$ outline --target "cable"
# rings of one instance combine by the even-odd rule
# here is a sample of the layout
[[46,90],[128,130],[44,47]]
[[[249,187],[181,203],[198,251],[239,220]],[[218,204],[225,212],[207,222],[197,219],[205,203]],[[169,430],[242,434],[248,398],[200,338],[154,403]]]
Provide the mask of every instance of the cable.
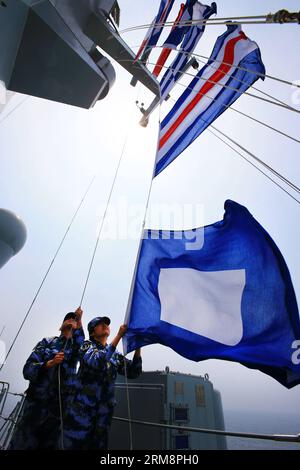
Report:
[[248,159],[241,153],[229,144],[215,133],[209,129],[208,130],[208,131],[221,141],[241,157],[265,176],[289,196],[299,204],[300,204],[300,201],[297,199],[292,195],[277,182],[261,169]]
[[[278,129],[243,112],[235,108],[231,105],[227,105],[223,103],[222,106],[246,117],[281,135],[298,143],[300,143],[300,140]],[[201,91],[196,91],[192,88],[188,86],[183,84],[178,81],[177,84],[191,91],[196,94],[199,94],[216,103],[217,98],[213,98],[204,93],[199,92]],[[200,77],[200,79],[213,83],[216,85],[221,86],[225,88],[230,88],[225,85],[221,85],[209,80],[203,79],[205,78]],[[195,78],[195,76],[184,71],[182,74],[187,74]],[[166,66],[162,67],[171,70],[175,70]],[[239,82],[244,83],[243,81],[239,80]],[[254,94],[249,96],[255,96]],[[295,110],[299,113],[300,111]],[[245,92],[244,94],[249,94]],[[175,102],[177,100],[172,100]],[[256,98],[263,99],[258,97]],[[275,104],[277,103],[272,103]]]
[[[128,323],[131,305],[133,294],[134,287],[136,275],[137,273],[138,261],[141,248],[146,219],[149,206],[150,199],[153,185],[154,178],[156,165],[156,161],[155,159],[152,175],[145,206],[145,210],[142,225],[141,234],[139,247],[137,253],[136,261],[133,275],[131,285],[127,306],[125,316],[124,323],[126,324]],[[157,147],[157,151],[159,144],[160,129],[161,119],[161,105],[159,105],[159,119],[158,126]],[[123,345],[124,347],[124,342]]]
[[[244,116],[253,121],[258,123],[267,128],[287,138],[300,144],[300,140],[264,122],[255,118],[252,116],[241,111],[236,108],[232,107],[232,105],[227,105],[223,102],[222,106],[239,114]],[[190,87],[183,84],[179,82],[177,82],[177,84],[183,87],[192,91],[196,94],[199,93],[194,90]],[[208,99],[215,102],[218,99],[210,97],[202,93],[200,93]],[[174,102],[176,102],[175,99]]]
[[[281,104],[285,107],[298,113],[300,113],[300,111],[295,108],[294,108],[285,102],[284,102],[276,97],[267,93],[252,85],[250,88],[276,101]],[[206,62],[205,61],[198,58],[197,59],[198,61],[205,65],[206,65]],[[246,83],[242,80],[238,79],[235,77],[234,77],[236,81],[240,82],[241,83]],[[210,65],[213,69],[217,70],[217,67],[214,67],[211,63]],[[187,55],[191,56],[193,55],[189,54]]]
[[[223,102],[222,106],[239,114],[244,116],[253,121],[258,123],[267,128],[287,138],[300,144],[300,140],[274,127],[243,112],[235,108],[231,105],[227,105]],[[203,96],[206,96],[206,98],[214,102],[218,100],[202,93],[198,92],[194,90],[190,87],[183,84],[179,82],[177,82],[177,84],[183,87],[192,91],[196,94],[199,93]],[[172,101],[176,102],[175,100]]]
[[[258,16],[244,16],[215,18],[211,19],[203,20],[191,20],[178,22],[178,26],[209,25],[219,25],[254,24],[267,24],[290,23],[300,23],[300,13],[291,13],[285,10],[281,10],[275,14],[262,15]],[[164,23],[148,24],[140,25],[133,27],[128,28],[119,31],[119,34],[131,32],[143,29],[147,29],[152,26],[157,27],[165,26],[168,27],[174,27],[174,21],[169,21]],[[285,16],[279,13],[285,11]]]
[[84,285],[83,290],[80,301],[80,307],[81,307],[84,299],[87,287],[94,262],[101,235],[108,209],[114,189],[116,181],[119,171],[124,154],[128,138],[129,131],[128,131],[125,139],[119,160],[117,166],[111,187],[107,201],[104,213],[102,217],[102,221],[100,225],[96,241],[92,255],[87,274]]
[[[142,243],[144,230],[145,228],[145,223],[149,205],[153,185],[155,170],[155,161],[154,163],[153,172],[148,192],[142,224],[141,234],[139,247],[137,253],[136,261],[130,289],[126,311],[125,316],[124,323],[128,325],[130,311],[132,300],[133,292],[137,271],[138,261]],[[130,450],[133,450],[133,444],[132,425],[130,401],[128,380],[127,371],[125,352],[125,338],[123,338],[123,350],[125,369],[125,380],[126,388],[127,402],[129,422],[130,444]],[[157,148],[159,144],[159,137],[161,118],[161,106],[159,106],[159,114]]]
[[286,178],[260,159],[255,155],[240,144],[230,137],[212,125],[211,124],[211,128],[216,131],[222,135],[254,159],[280,179],[286,184],[289,186],[295,191],[300,194],[300,188]]
[[70,230],[75,220],[77,215],[83,204],[96,178],[96,174],[92,179],[87,188],[73,216],[72,217],[70,222],[54,255],[38,288],[34,297],[16,334],[9,348],[2,365],[0,367],[0,372],[1,372],[12,350],[23,327],[36,301],[54,263],[59,253]]
[[[300,443],[300,434],[296,435],[278,435],[247,433],[226,431],[209,429],[192,427],[180,426],[168,424],[163,424],[144,421],[136,420],[132,420],[132,423],[145,426],[156,427],[163,429],[171,429],[179,431],[183,431],[200,433],[218,435],[222,436],[237,437],[252,439],[270,440],[280,442],[291,442]],[[115,417],[113,418],[117,421],[124,422],[129,421],[125,418]]]
[[[278,82],[285,84],[289,86],[292,86],[300,88],[300,84],[298,84],[294,82],[288,81],[284,79],[267,74],[263,74],[250,69],[244,68],[246,67],[237,66],[238,69],[251,73],[260,77],[263,78],[265,77]],[[196,57],[200,57],[205,59],[209,61],[210,57],[199,54],[192,54]],[[225,65],[231,65],[230,63],[214,59],[214,63],[215,62]]]
[[[295,112],[300,113],[300,111],[297,110],[293,108],[288,107],[277,102],[267,99],[245,91],[243,94],[274,105],[280,107],[284,109],[291,110]],[[202,77],[199,77],[199,79],[230,90],[240,92],[240,90],[236,88],[226,85],[222,85],[213,81],[213,80],[206,79]],[[193,78],[196,78],[196,76],[188,72],[182,72],[181,75],[185,75],[189,76]],[[172,71],[176,70],[170,67],[166,66],[161,67]],[[150,65],[156,65],[153,63],[149,62]]]
[[[292,86],[300,88],[300,84],[298,84],[294,82],[288,81],[284,79],[267,74],[263,74],[250,69],[244,68],[246,67],[237,66],[238,69],[251,73],[260,77],[263,78],[265,77],[278,82],[285,84],[289,86]],[[210,57],[199,54],[192,54],[196,57],[200,57],[208,60],[211,58]],[[225,65],[231,65],[230,63],[214,59],[215,62]]]
[[[211,124],[210,127],[221,134],[240,148],[250,156],[257,161],[263,166],[265,167],[276,176],[297,192],[300,193],[300,189],[286,178],[275,170],[270,166],[257,157],[251,152],[235,141],[218,129]],[[257,169],[263,174],[271,181],[282,190],[298,203],[300,204],[300,201],[296,198],[273,179],[250,161],[234,148],[218,136],[212,131],[208,128],[207,130],[233,150],[249,163]],[[208,123],[205,119],[200,118],[203,122]]]
[[[285,105],[287,104],[282,104],[282,102],[276,98],[273,98],[277,101],[270,100],[245,91],[243,94],[274,105],[284,109],[298,113],[300,113],[300,111],[292,107]],[[222,85],[211,80],[203,78],[204,77],[199,77],[199,79],[206,81],[209,83],[212,83],[221,87],[226,88],[230,90],[239,92],[241,91],[233,87],[226,85]],[[190,73],[186,72],[181,72],[181,76],[184,75],[191,76],[189,77],[195,78],[196,76]],[[161,68],[167,69],[172,71],[176,70],[171,68],[173,67],[168,66],[161,66]],[[121,58],[118,62],[131,62],[130,60],[126,59],[122,60]],[[151,62],[146,62],[150,65],[157,65]],[[244,82],[241,81],[242,83],[246,83]],[[235,79],[239,81],[241,80]],[[175,82],[176,84],[179,82]]]
[[[61,364],[59,364],[58,367],[58,393],[59,405],[60,425],[60,442],[61,450],[64,450],[64,428],[63,415],[62,396],[61,375]],[[63,350],[63,352],[65,352],[67,347],[70,340],[70,338],[66,338],[66,341]],[[73,336],[73,327],[71,327],[70,332],[71,330]],[[73,343],[73,339],[71,338],[72,339],[72,343]]]
[[61,377],[61,364],[59,364],[58,367],[58,394],[59,404],[60,424],[60,440],[61,450],[64,450],[64,430],[63,413],[62,400]]
[[[284,79],[267,74],[263,74],[247,68],[239,66],[236,66],[237,69],[245,71],[253,74],[258,76],[262,78],[268,78],[290,86],[296,87],[300,88],[300,84],[294,82],[288,81]],[[210,61],[210,57],[199,54],[193,53],[188,53],[183,51],[179,51],[192,57],[200,58],[198,57],[203,58]],[[214,59],[214,63],[215,62],[226,65],[232,65],[230,63]],[[149,48],[154,49],[158,48],[163,50],[164,46],[148,46]],[[131,46],[132,49],[141,47],[138,45],[134,45],[136,46]]]
[[125,355],[124,344],[123,342],[123,346],[124,366],[125,377],[126,393],[127,401],[128,417],[129,427],[130,447],[131,452],[133,449],[133,440],[132,423],[131,408],[130,404],[129,387],[128,380],[127,367]]

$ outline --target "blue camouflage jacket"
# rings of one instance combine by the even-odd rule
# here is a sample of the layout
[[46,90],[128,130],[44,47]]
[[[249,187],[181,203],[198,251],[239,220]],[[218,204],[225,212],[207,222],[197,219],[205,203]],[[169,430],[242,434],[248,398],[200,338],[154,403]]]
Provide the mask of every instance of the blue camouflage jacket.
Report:
[[111,345],[103,345],[94,340],[84,341],[79,353],[80,359],[80,366],[77,377],[76,390],[76,401],[80,402],[88,407],[93,407],[98,404],[105,404],[109,406],[115,406],[115,381],[118,374],[125,375],[125,366],[126,364],[127,378],[132,379],[137,378],[142,372],[142,358],[134,358],[132,361],[127,359]]
[[85,339],[83,329],[79,328],[74,331],[73,336],[66,344],[66,339],[62,335],[59,337],[45,338],[37,344],[33,351],[27,360],[23,370],[23,377],[31,382],[27,391],[27,397],[36,401],[44,402],[58,397],[57,391],[58,381],[58,366],[48,369],[45,367],[47,362],[55,357],[55,355],[65,349],[65,358],[60,367],[61,389],[62,396],[71,393],[76,379],[76,372],[79,359],[79,351]]

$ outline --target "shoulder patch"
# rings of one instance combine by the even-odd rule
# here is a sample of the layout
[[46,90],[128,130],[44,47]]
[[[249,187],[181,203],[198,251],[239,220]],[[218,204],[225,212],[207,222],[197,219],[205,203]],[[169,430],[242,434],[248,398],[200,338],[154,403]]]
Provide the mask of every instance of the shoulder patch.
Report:
[[53,342],[53,341],[57,339],[57,337],[53,337],[49,338],[44,338],[38,343],[36,345],[33,349],[33,351],[35,351],[44,350],[44,349],[49,347]]
[[54,341],[58,339],[58,337],[56,336],[52,336],[54,337],[48,337],[44,339],[46,342],[46,343],[50,344]]
[[90,342],[92,341],[86,341],[82,344],[81,349],[83,351],[87,351],[90,347],[92,343]]

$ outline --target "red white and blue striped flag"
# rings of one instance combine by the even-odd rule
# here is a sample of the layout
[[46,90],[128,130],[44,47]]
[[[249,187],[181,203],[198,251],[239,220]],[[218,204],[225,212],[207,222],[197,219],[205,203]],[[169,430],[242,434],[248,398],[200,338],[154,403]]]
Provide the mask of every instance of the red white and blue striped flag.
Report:
[[195,4],[198,3],[197,0],[186,0],[186,4],[181,4],[181,10],[177,19],[178,20],[175,25],[172,29],[163,46],[170,49],[176,49],[182,42],[185,36],[189,30],[191,26],[190,22],[193,20],[194,8]]
[[175,0],[161,0],[161,1],[158,13],[147,32],[146,36],[135,58],[135,62],[142,56],[142,60],[146,60],[150,53],[153,47],[157,45],[159,39],[163,29],[164,25],[167,20],[173,6]]
[[161,125],[159,143],[156,160],[155,177],[160,173],[173,161],[210,125],[256,81],[265,74],[265,69],[257,43],[247,38],[240,26],[229,25],[226,32],[218,38],[209,61],[195,77],[163,121]]
[[160,83],[161,91],[161,102],[163,102],[181,76],[190,58],[189,56],[193,53],[200,40],[202,37],[205,30],[205,23],[200,22],[208,19],[213,15],[217,13],[217,6],[215,2],[210,6],[204,5],[197,1],[192,8],[192,21],[199,21],[199,24],[192,24],[188,29],[185,35],[179,51],[176,57],[171,65],[165,73]]

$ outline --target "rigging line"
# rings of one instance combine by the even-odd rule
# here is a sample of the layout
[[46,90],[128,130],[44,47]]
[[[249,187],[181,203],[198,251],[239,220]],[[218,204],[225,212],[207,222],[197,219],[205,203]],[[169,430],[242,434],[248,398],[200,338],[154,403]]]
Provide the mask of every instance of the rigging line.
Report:
[[[219,430],[201,428],[193,427],[181,426],[169,424],[163,424],[137,420],[132,420],[132,423],[151,427],[158,427],[162,429],[173,429],[179,431],[184,431],[200,433],[207,434],[219,435],[233,437],[238,437],[252,439],[258,439],[275,441],[280,442],[291,442],[300,443],[300,434],[296,435],[264,434],[247,433],[239,432],[234,432]],[[114,417],[113,419],[117,421],[126,422],[127,420],[126,418]]]
[[[292,136],[276,128],[272,127],[272,126],[245,113],[235,108],[230,105],[227,105],[223,103],[222,105],[228,109],[233,111],[244,116],[253,121],[258,123],[267,128],[281,135],[298,143],[300,143],[300,140],[299,140]],[[177,84],[183,87],[192,91],[196,94],[197,92],[190,87],[187,86],[179,82],[177,82]],[[213,101],[218,101],[216,100],[218,99],[207,96],[207,98]],[[202,93],[202,97],[206,95]],[[174,102],[176,102],[175,99]]]
[[[145,206],[145,210],[142,223],[141,236],[134,269],[131,285],[125,317],[124,323],[128,324],[127,323],[129,318],[129,312],[131,305],[132,300],[134,283],[136,278],[137,268],[138,264],[138,260],[141,248],[142,241],[145,228],[145,223],[150,201],[153,184],[155,171],[155,161],[154,163],[152,176],[148,192]],[[125,352],[125,342],[123,339],[123,350],[125,369],[125,380],[126,388],[127,402],[129,422],[130,444],[130,449],[133,450],[133,446],[132,423],[130,402],[129,389],[126,361]],[[159,117],[158,128],[160,130],[161,118],[161,104],[159,107]],[[158,148],[159,140],[159,131],[158,129],[157,148]]]
[[[14,417],[15,407],[11,412],[8,417],[5,417],[1,415],[0,418],[4,420],[4,422],[0,429],[0,434],[1,432],[7,423],[8,422],[13,422],[11,423],[16,424]],[[3,437],[3,435],[1,435],[1,440]]]
[[124,344],[123,342],[123,346],[124,366],[125,377],[126,391],[127,402],[128,418],[129,429],[130,445],[130,449],[132,452],[133,448],[133,441],[132,422],[131,407],[130,403],[129,386],[128,382],[127,365],[125,355],[125,349]]
[[[288,104],[289,103],[284,102],[276,97],[267,93],[260,89],[252,85],[251,86],[250,88],[262,94],[267,97],[272,99],[283,105],[291,110],[296,111],[294,112],[300,113],[300,111],[295,108],[294,108]],[[208,63],[203,60],[198,58],[197,60],[203,64],[205,65]],[[241,83],[246,83],[242,80],[238,79],[235,77],[234,77],[236,81],[240,82]],[[210,65],[213,69],[217,70],[218,68],[213,66],[211,63]],[[192,54],[190,54],[188,55],[192,57]]]
[[[215,18],[200,20],[187,20],[178,22],[178,26],[211,25],[218,25],[255,24],[278,24],[278,22],[274,20],[274,15],[263,15],[261,16],[249,16],[235,17]],[[147,29],[152,26],[157,27],[174,27],[174,21],[168,21],[163,23],[145,24],[127,28],[119,31],[119,34],[127,33],[143,29]],[[291,18],[283,23],[298,24],[299,22],[299,18]]]
[[[128,380],[127,367],[125,353],[125,343],[123,339],[122,343],[123,347],[124,362],[125,380],[127,403],[129,427],[130,443],[130,450],[133,450],[133,440],[132,423],[131,425],[132,419],[130,402],[129,387]],[[153,183],[153,179],[155,168],[155,162],[154,167],[149,189],[146,202],[145,211],[143,218],[142,227],[142,236],[144,231],[145,226],[145,222],[152,190]],[[132,280],[131,290],[129,294],[129,298],[124,323],[127,323],[128,315],[129,311],[129,307],[131,303],[133,287],[133,281],[136,276],[137,264],[137,260],[135,267]],[[159,127],[160,129],[161,115],[161,105],[159,108]],[[137,257],[138,258],[141,245],[141,240],[140,242],[140,246],[138,250]],[[158,139],[159,137],[159,131],[158,133]],[[141,91],[139,90],[138,94]]]
[[103,214],[96,241],[93,251],[87,274],[84,285],[81,297],[80,304],[81,308],[86,292],[86,291],[90,277],[95,258],[103,228],[107,213],[110,203],[119,171],[124,154],[127,143],[129,132],[128,130],[117,166],[109,194],[104,212]]
[[[274,105],[279,107],[290,111],[292,110],[298,113],[300,113],[300,111],[292,109],[286,106],[276,102],[256,95],[245,91],[243,94]],[[227,89],[234,91],[240,92],[240,90],[236,88],[232,87],[228,85],[222,85],[212,80],[203,78],[204,77],[199,77],[201,81],[202,80]],[[196,78],[196,76],[188,72],[182,72],[180,76],[185,75],[189,76],[193,78]],[[176,70],[168,66],[161,66],[163,68],[173,71]],[[149,62],[150,65],[156,65],[156,64]]]
[[[294,82],[288,81],[284,79],[267,74],[263,74],[247,68],[239,66],[236,66],[236,68],[253,74],[258,76],[262,78],[268,78],[279,82],[296,88],[300,88],[300,84]],[[200,57],[205,59],[210,61],[210,57],[200,54],[192,53],[194,54],[191,54],[183,51],[181,52],[197,58]],[[227,62],[214,59],[215,62],[226,65],[233,65]],[[164,46],[146,46],[149,48],[154,49],[158,48],[159,49],[164,49]],[[134,50],[134,48],[138,48],[141,46],[139,45],[135,46],[131,46]],[[179,52],[178,50],[175,51]]]
[[61,378],[61,364],[59,364],[58,367],[57,376],[58,374],[58,397],[59,405],[60,425],[61,427],[60,432],[60,446],[61,450],[64,450],[64,429],[63,414],[62,397]]
[[[216,128],[211,124],[209,125],[218,132],[220,132],[225,137],[230,140],[236,145],[239,147],[250,156],[257,161],[263,166],[280,179],[292,189],[297,192],[300,193],[300,188],[299,188],[286,178],[275,170],[270,166],[257,157],[251,152],[245,148],[225,134]],[[262,173],[270,179],[288,194],[296,201],[300,203],[300,202],[282,187],[272,179],[267,176],[263,171]],[[202,118],[200,118],[200,120],[206,123],[208,122],[208,121]],[[211,131],[208,126],[207,130]],[[172,101],[176,101],[173,98]],[[250,160],[245,159],[248,161]]]
[[[237,66],[238,69],[257,75],[262,78],[266,77],[270,79],[287,85],[296,87],[300,88],[300,84],[293,82],[271,75],[267,74],[263,74],[259,72],[256,72],[250,69],[244,68],[246,67]],[[209,61],[210,57],[202,55],[203,54],[192,54],[196,57],[200,57],[205,59]],[[214,61],[224,65],[231,65],[227,62],[214,59]]]
[[247,154],[254,159],[280,179],[286,184],[289,186],[295,191],[300,194],[300,188],[298,187],[282,175],[275,170],[270,166],[264,162],[251,152],[233,139],[221,131],[217,128],[215,126],[211,125],[212,130],[213,129],[222,135]]
[[240,152],[232,146],[210,129],[207,129],[208,131],[230,148],[241,157],[251,165],[255,168],[272,182],[289,196],[299,204],[300,204],[300,201],[297,199],[284,188],[277,182],[266,173],[262,170],[256,165],[248,159]]
[[46,272],[35,294],[33,299],[15,336],[7,352],[3,363],[0,367],[0,372],[1,372],[12,350],[25,323],[28,318],[31,311],[37,299],[48,276],[50,271],[51,270],[58,255],[76,218],[78,213],[86,199],[87,196],[96,178],[96,174],[90,182],[75,212],[72,217],[70,222],[62,238]]
[[[241,111],[236,108],[232,107],[232,105],[227,105],[223,103],[222,106],[223,106],[227,109],[231,110],[248,118],[253,121],[258,123],[269,129],[298,143],[300,143],[300,140],[299,140],[292,136],[276,128],[245,113]],[[199,94],[216,103],[217,99],[218,98],[213,98],[199,91],[196,91],[192,88],[177,81],[176,84],[181,86],[185,88],[186,89],[190,90],[195,94]],[[174,70],[169,67],[165,67],[163,68],[167,68],[170,70]],[[187,72],[181,73],[181,77],[182,75]],[[226,84],[222,87],[226,88]],[[206,79],[200,78],[204,81]],[[176,102],[176,99],[172,101]],[[210,82],[215,83],[215,82],[210,81]],[[221,85],[219,84],[219,86],[223,86]]]
[[235,108],[229,106],[228,105],[229,109],[231,109],[235,112],[244,116],[254,121],[254,122],[258,123],[267,128],[281,135],[298,143],[300,143],[300,140],[297,139],[284,132],[279,130],[280,129],[275,128],[270,125],[251,116]]
[[[300,111],[294,108],[287,106],[284,104],[280,104],[279,100],[275,98],[278,102],[267,99],[245,91],[241,94],[246,95],[279,107],[284,109],[298,113],[300,113]],[[203,80],[218,86],[229,89],[230,90],[240,92],[240,90],[236,88],[226,85],[222,85],[211,80],[203,78],[204,77],[199,77],[199,79]],[[196,78],[196,76],[188,72],[181,72],[181,76],[185,75],[189,76],[193,78]],[[167,69],[172,71],[176,70],[169,66],[161,66],[161,68]],[[119,62],[131,62],[131,60],[127,59],[119,59]],[[157,65],[151,62],[146,62],[150,65]],[[240,80],[235,79],[238,81]]]
[[[148,28],[152,26],[155,27],[162,27],[164,26],[169,27],[173,27],[175,22],[173,21],[168,21],[159,23],[151,24],[144,24],[130,27],[119,31],[119,34],[121,34],[135,31]],[[247,17],[235,17],[219,18],[221,19],[215,18],[210,20],[211,21],[225,21],[247,19],[257,20],[262,19],[266,19],[266,15],[261,15],[263,16]],[[209,20],[208,18],[208,20],[191,20],[179,21],[177,22],[178,26],[190,26],[194,24],[201,24],[206,25]]]
[[27,96],[22,100],[6,114],[0,121],[0,125],[10,116],[29,99],[29,96]]
[[[137,253],[136,261],[132,278],[131,286],[125,315],[125,319],[124,323],[128,324],[127,323],[130,311],[133,294],[134,284],[136,277],[138,264],[138,260],[141,248],[142,241],[144,233],[147,214],[149,206],[151,195],[153,185],[156,166],[156,161],[155,159],[153,169],[152,176],[148,192],[143,219],[141,233],[140,244]],[[159,104],[159,118],[158,127],[157,146],[157,150],[159,145],[159,140],[161,120],[161,104]],[[124,346],[124,340],[123,343]]]
[[[64,445],[64,423],[63,414],[62,393],[62,387],[61,368],[61,364],[59,364],[57,369],[58,379],[58,394],[59,408],[60,428],[60,448],[61,450],[65,450]],[[65,352],[70,341],[70,338],[66,338],[65,344],[63,348],[63,352]],[[72,336],[71,341],[73,347],[73,336],[74,330],[71,326],[71,328]]]

